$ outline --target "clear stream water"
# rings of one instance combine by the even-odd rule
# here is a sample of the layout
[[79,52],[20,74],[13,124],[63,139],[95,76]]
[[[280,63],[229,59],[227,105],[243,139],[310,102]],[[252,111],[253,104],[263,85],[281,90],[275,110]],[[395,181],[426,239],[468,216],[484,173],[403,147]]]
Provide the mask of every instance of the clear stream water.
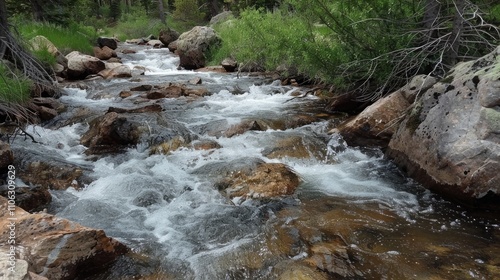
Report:
[[[293,99],[292,93],[303,90],[261,77],[176,70],[178,58],[164,49],[160,50],[124,45],[139,50],[136,54],[122,55],[124,63],[131,66],[142,66],[147,69],[144,76],[125,79],[86,81],[87,89],[67,88],[61,100],[73,112],[78,108],[88,108],[101,115],[111,106],[127,108],[142,106],[118,97],[119,92],[141,84],[164,84],[170,82],[184,82],[198,76],[213,95],[197,99],[183,98],[160,100],[164,115],[188,128],[195,137],[217,141],[222,148],[209,150],[182,148],[167,155],[150,155],[145,143],[121,153],[97,158],[87,157],[79,140],[88,128],[87,123],[77,123],[54,129],[31,127],[31,131],[44,145],[19,140],[14,144],[61,157],[70,162],[85,166],[94,180],[82,190],[51,191],[54,197],[50,212],[91,227],[104,229],[107,234],[128,245],[132,252],[117,262],[113,267],[92,279],[290,279],[288,275],[309,275],[313,279],[500,279],[500,223],[494,214],[472,212],[446,201],[426,190],[404,175],[377,150],[346,147],[327,132],[336,122],[328,118],[292,129],[253,131],[229,138],[208,133],[218,127],[236,124],[245,119],[287,119],[300,113],[303,107],[321,107],[320,100],[312,96]],[[288,164],[301,178],[301,183],[294,196],[268,202],[228,200],[216,190],[203,172],[196,172],[208,164],[219,162],[244,161],[251,158]],[[291,137],[308,147],[309,158],[268,158],[266,152],[282,140]]]

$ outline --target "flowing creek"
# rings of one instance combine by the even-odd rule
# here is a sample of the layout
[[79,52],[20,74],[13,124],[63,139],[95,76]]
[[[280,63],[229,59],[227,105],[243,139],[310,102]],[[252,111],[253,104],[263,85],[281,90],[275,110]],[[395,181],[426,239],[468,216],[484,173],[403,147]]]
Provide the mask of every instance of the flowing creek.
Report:
[[[290,275],[310,279],[500,279],[500,223],[494,214],[472,212],[441,199],[405,176],[377,150],[346,147],[336,136],[326,134],[339,120],[321,111],[323,101],[313,96],[294,98],[296,91],[303,93],[307,90],[283,85],[267,77],[177,70],[178,58],[165,50],[125,45],[138,51],[134,54],[121,55],[125,65],[146,67],[145,75],[132,78],[80,82],[86,89],[67,87],[60,100],[70,109],[45,127],[30,127],[29,131],[44,145],[18,139],[13,144],[41,154],[58,156],[87,170],[91,183],[81,190],[51,191],[53,199],[49,212],[91,227],[104,229],[107,235],[116,238],[132,249],[130,254],[116,262],[111,269],[91,279],[290,279]],[[162,106],[162,117],[185,127],[193,139],[207,139],[218,143],[221,148],[205,150],[183,147],[166,155],[150,154],[146,142],[118,154],[94,157],[85,155],[79,137],[89,129],[86,121],[67,121],[76,111],[86,108],[97,116],[105,113],[109,107],[134,108],[153,103],[132,97],[123,99],[117,96],[120,92],[142,84],[185,83],[195,77],[201,77],[202,85],[213,95],[196,98],[184,97],[153,100]],[[209,181],[211,164],[225,163],[231,165],[248,162],[256,159],[289,165],[300,177],[301,183],[293,196],[277,200],[228,199]],[[300,114],[321,118],[285,129],[250,130],[242,134],[226,137],[220,133],[232,125],[248,119],[280,123],[290,122]],[[276,143],[293,143],[287,156],[280,156],[281,150]],[[144,117],[143,122],[157,127],[156,119]]]

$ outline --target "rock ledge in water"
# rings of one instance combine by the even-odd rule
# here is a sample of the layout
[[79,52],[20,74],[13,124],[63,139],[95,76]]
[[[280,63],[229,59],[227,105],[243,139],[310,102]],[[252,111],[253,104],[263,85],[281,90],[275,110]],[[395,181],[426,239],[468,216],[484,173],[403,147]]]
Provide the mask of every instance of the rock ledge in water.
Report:
[[106,236],[104,231],[85,227],[73,222],[44,213],[31,214],[17,207],[13,210],[7,207],[8,203],[6,198],[0,197],[0,243],[7,244],[10,229],[9,225],[12,221],[7,220],[10,209],[15,213],[15,237],[17,258],[28,262],[28,270],[50,279],[73,279],[77,276],[84,276],[105,268],[119,256],[125,253],[127,249],[124,245],[113,239]]

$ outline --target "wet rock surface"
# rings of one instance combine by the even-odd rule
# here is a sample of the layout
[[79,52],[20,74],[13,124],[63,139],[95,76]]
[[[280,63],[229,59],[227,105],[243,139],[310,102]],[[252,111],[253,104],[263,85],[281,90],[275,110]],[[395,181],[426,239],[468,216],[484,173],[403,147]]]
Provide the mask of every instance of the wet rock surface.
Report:
[[397,129],[400,122],[413,101],[419,93],[424,92],[437,82],[435,78],[422,75],[414,78],[410,83],[399,90],[385,97],[380,99],[368,107],[351,120],[339,126],[334,133],[340,133],[348,144],[352,146],[375,146],[386,147]]
[[[102,230],[97,230],[84,227],[76,223],[44,213],[30,214],[21,209],[16,207],[14,211],[16,219],[16,246],[19,250],[17,253],[20,259],[25,260],[28,264],[28,270],[50,279],[73,279],[77,276],[89,275],[94,272],[104,268],[127,251],[126,247],[117,241],[106,236]],[[1,243],[7,242],[8,232],[8,221],[7,200],[0,196],[0,203],[2,219],[0,233]]]

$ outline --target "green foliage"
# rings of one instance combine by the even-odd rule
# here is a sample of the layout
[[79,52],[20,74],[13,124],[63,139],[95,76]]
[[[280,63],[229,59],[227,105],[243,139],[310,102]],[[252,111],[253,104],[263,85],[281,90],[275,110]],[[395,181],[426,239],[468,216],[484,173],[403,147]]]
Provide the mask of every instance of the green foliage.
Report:
[[500,4],[496,4],[498,5],[493,6],[490,12],[489,16],[492,20],[493,21],[500,25]]
[[273,70],[280,66],[293,66],[301,73],[312,78],[328,82],[334,82],[336,77],[332,75],[337,69],[338,65],[349,61],[350,57],[343,50],[342,46],[331,38],[331,32],[323,25],[318,24],[310,25],[300,17],[284,9],[273,12],[262,10],[247,9],[241,12],[239,19],[226,22],[215,27],[223,41],[222,46],[211,54],[211,64],[217,64],[226,57],[232,57],[243,65],[248,63],[255,62],[269,70]]
[[30,91],[32,87],[32,83],[31,80],[21,74],[12,72],[4,63],[0,63],[0,110],[3,106],[7,106],[12,103],[19,104],[24,103],[30,99]]
[[32,54],[43,64],[49,66],[55,65],[56,63],[56,59],[46,48],[44,49],[36,50],[32,51]]
[[120,0],[112,0],[110,4],[109,13],[108,17],[114,21],[116,21],[120,18],[121,14]]
[[[455,60],[465,60],[483,55],[491,50],[498,42],[499,35],[492,25],[483,24],[483,16],[475,6],[468,2],[463,13],[457,13],[455,1],[440,1],[436,11],[437,17],[430,27],[424,25],[423,18],[430,15],[425,5],[428,1],[388,0],[367,1],[355,0],[330,1],[326,0],[283,0],[280,9],[272,12],[267,9],[249,9],[242,11],[239,18],[216,27],[223,41],[220,49],[212,53],[212,64],[218,64],[225,57],[233,57],[241,64],[255,62],[273,71],[277,65],[293,66],[306,76],[334,85],[337,90],[357,93],[361,101],[373,100],[403,85],[414,75],[423,73],[441,76],[451,67]],[[456,15],[461,15],[464,22],[461,33],[456,33]],[[499,12],[495,5],[489,16],[494,18]],[[456,42],[460,42],[460,47],[456,53],[453,48]],[[483,9],[493,6],[483,2]],[[256,1],[244,1],[252,3]]]
[[38,35],[42,35],[52,42],[58,49],[61,53],[66,54],[72,51],[79,51],[88,54],[92,54],[92,42],[95,42],[97,34],[92,27],[86,27],[75,24],[71,24],[67,27],[62,27],[58,25],[47,23],[43,23],[21,20],[17,19],[12,22],[17,28],[22,37],[28,40]]
[[81,8],[87,0],[52,0],[48,1],[36,0],[24,1],[6,0],[7,9],[11,15],[21,15],[25,18],[42,22],[48,22],[59,25],[66,25],[76,18],[81,17]]
[[123,15],[121,20],[117,22],[112,26],[105,27],[103,32],[109,36],[115,36],[122,41],[124,41],[127,39],[137,38],[141,38],[152,34],[156,36],[158,35],[163,26],[159,19],[150,17],[143,12],[145,11],[139,11],[127,15]]
[[200,8],[196,0],[175,0],[174,5],[175,9],[173,15],[174,19],[195,23],[199,23],[203,22],[205,15],[204,13],[200,11]]

